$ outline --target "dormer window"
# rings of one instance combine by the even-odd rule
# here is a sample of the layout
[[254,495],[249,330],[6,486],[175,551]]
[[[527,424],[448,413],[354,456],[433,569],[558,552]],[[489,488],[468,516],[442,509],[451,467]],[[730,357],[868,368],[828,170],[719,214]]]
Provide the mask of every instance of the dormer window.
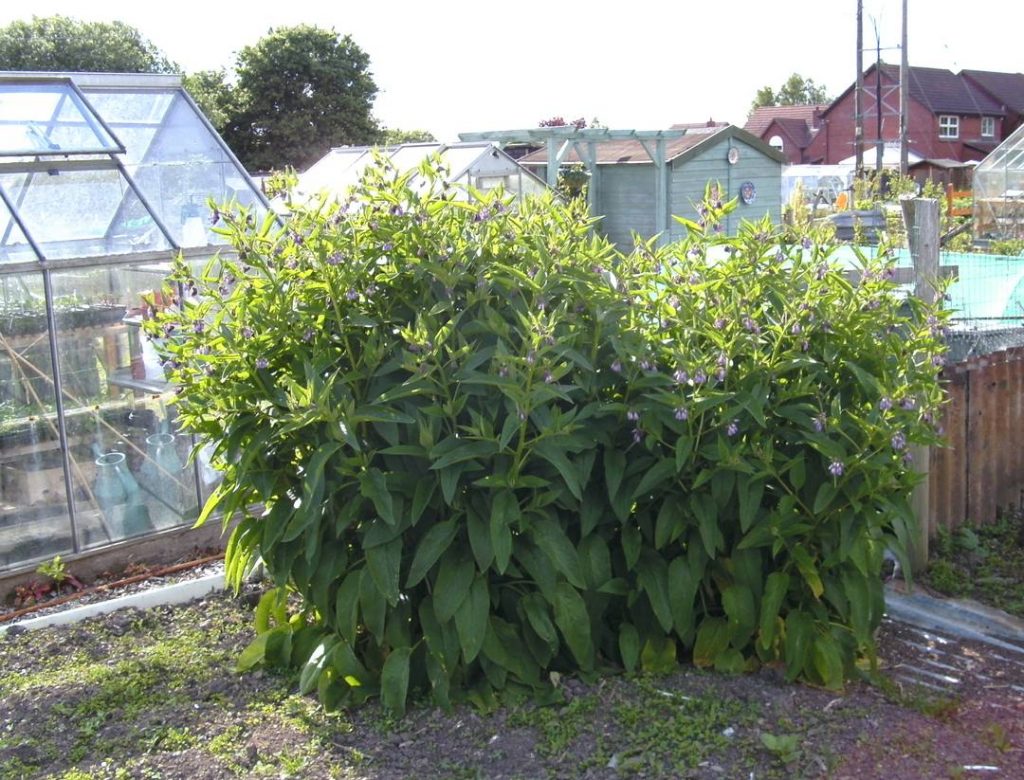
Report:
[[981,136],[987,138],[993,138],[995,135],[995,121],[994,117],[985,116],[981,118]]
[[959,117],[954,115],[940,115],[939,120],[939,139],[957,139],[959,136]]
[[770,147],[780,152],[784,152],[784,141],[780,135],[773,135],[768,142]]

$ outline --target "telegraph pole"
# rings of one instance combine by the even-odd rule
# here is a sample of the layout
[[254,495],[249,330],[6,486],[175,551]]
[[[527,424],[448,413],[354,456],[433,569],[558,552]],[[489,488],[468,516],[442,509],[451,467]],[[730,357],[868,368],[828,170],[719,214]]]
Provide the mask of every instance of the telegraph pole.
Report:
[[902,30],[900,80],[900,125],[899,129],[900,155],[900,176],[907,176],[909,161],[908,134],[909,88],[908,30],[908,0],[902,0]]
[[855,126],[855,173],[858,178],[863,173],[864,140],[863,91],[864,87],[863,80],[863,0],[857,0],[856,21],[857,28],[856,33],[856,84],[854,96],[855,102],[854,106]]

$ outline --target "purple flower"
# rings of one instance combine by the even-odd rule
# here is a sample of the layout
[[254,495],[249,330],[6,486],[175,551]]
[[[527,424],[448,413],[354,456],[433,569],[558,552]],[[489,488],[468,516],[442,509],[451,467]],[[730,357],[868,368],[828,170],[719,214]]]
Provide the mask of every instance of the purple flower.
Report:
[[797,335],[801,334],[802,330],[802,325],[798,322],[794,322],[791,328],[791,332],[793,335]]
[[726,429],[726,433],[728,437],[733,437],[737,435],[739,431],[738,420],[732,420],[728,425]]
[[327,257],[326,261],[329,265],[336,266],[340,264],[343,259],[343,255],[339,252],[334,252]]
[[801,350],[806,353],[809,349],[809,345],[810,347],[809,341],[805,340],[801,342]]
[[401,206],[396,204],[391,207],[390,212],[391,216],[402,216],[404,212]]
[[646,371],[651,371],[655,368],[649,360],[645,359],[640,362],[640,366],[641,370]]
[[727,375],[727,370],[723,367],[719,367],[715,373],[715,377],[718,382],[723,382]]
[[933,366],[937,367],[941,367],[945,365],[946,361],[945,357],[941,355],[936,355],[932,357],[932,362]]
[[176,326],[172,323],[165,323],[163,327],[163,332],[165,337],[169,337],[174,330]]
[[498,373],[499,377],[504,378],[508,378],[510,371],[507,366],[500,366]]
[[346,294],[346,298],[350,301],[354,301],[358,300],[359,296],[358,292],[356,292],[353,288],[349,288]]
[[632,432],[632,439],[634,443],[638,444],[643,440],[644,436],[644,432],[639,428],[634,428]]
[[314,336],[314,332],[311,328],[307,328],[304,332],[302,338],[303,342],[311,342]]
[[901,451],[905,449],[907,444],[906,438],[902,431],[897,431],[891,438],[891,445],[894,450]]
[[775,261],[779,263],[783,262],[787,259],[785,253],[780,249],[775,255]]
[[689,416],[688,410],[684,407],[676,407],[674,416],[676,420],[683,421],[688,420]]
[[219,221],[221,216],[218,208],[215,207],[212,212],[210,219],[210,225],[216,225]]
[[385,242],[381,248],[384,253],[393,251],[394,246],[392,242]]
[[707,375],[702,369],[698,369],[693,378],[694,385],[700,385],[704,384],[707,380]]
[[255,364],[256,368],[260,370],[267,369],[269,365],[268,359],[264,357],[261,357],[256,360]]
[[828,270],[828,266],[825,264],[820,264],[817,268],[815,274],[815,278],[820,281],[820,280],[824,279],[827,274]]
[[193,329],[196,334],[202,334],[205,330],[205,323],[200,320],[193,323]]
[[527,354],[525,360],[528,365],[534,365],[536,361],[536,353],[534,350],[530,350]]
[[555,380],[554,376],[550,370],[545,371],[543,378],[545,383],[549,384],[554,382]]
[[841,461],[837,460],[833,460],[830,464],[828,468],[829,473],[834,477],[839,477],[843,475],[845,469],[844,465]]
[[879,403],[879,409],[884,412],[890,410],[892,407],[892,403],[891,399],[887,397],[883,397]]
[[916,404],[915,400],[911,397],[904,397],[900,403],[901,408],[905,410],[912,410],[916,408]]
[[639,420],[640,416],[639,412],[634,409],[627,410],[626,416],[627,420],[635,422]]
[[482,222],[487,220],[491,217],[491,213],[489,209],[485,208],[479,211],[473,218],[473,222]]
[[673,373],[673,378],[678,384],[682,384],[686,383],[689,379],[688,372],[683,369],[678,369]]
[[746,316],[743,320],[743,325],[746,330],[756,335],[761,332],[760,326],[758,324],[753,318]]
[[241,334],[244,339],[248,340],[254,338],[254,332],[252,328],[248,326],[246,326],[242,329]]
[[722,330],[726,327],[727,321],[723,318],[719,317],[714,320],[714,328],[717,330]]
[[693,285],[700,284],[701,280],[700,276],[696,272],[692,272],[689,278],[689,284]]
[[820,433],[823,432],[826,426],[827,419],[825,413],[823,412],[813,418],[812,424],[816,432]]
[[803,237],[801,244],[804,249],[810,249],[812,245],[811,239],[808,237]]
[[913,454],[909,451],[905,451],[902,457],[902,461],[905,466],[909,467],[913,462]]
[[610,368],[613,372],[618,373],[622,373],[622,363],[617,359],[611,364]]

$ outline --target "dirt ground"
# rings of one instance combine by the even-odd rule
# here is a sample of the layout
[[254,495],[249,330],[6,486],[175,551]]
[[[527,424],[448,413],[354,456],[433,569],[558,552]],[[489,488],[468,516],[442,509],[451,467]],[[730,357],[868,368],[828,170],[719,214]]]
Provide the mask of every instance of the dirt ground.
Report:
[[195,780],[241,777],[353,778],[553,778],[685,777],[704,778],[1024,778],[1024,663],[987,645],[961,642],[887,621],[879,633],[879,653],[886,672],[881,684],[854,683],[842,694],[784,682],[776,669],[731,678],[684,667],[667,677],[606,677],[590,683],[563,678],[565,703],[541,708],[510,700],[487,715],[465,706],[448,713],[427,705],[413,707],[403,720],[392,719],[375,704],[332,715],[323,714],[314,698],[298,696],[294,680],[264,671],[237,675],[232,661],[252,637],[251,616],[254,593],[237,598],[222,594],[186,606],[121,611],[66,627],[11,633],[0,639],[0,778],[191,778]]

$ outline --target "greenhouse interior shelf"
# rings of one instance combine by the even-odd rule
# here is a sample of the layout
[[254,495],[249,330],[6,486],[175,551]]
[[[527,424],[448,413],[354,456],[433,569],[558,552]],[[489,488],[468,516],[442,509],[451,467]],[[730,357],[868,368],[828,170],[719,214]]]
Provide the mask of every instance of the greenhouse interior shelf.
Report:
[[198,267],[217,252],[231,251],[210,225],[208,203],[237,203],[261,214],[268,208],[264,197],[182,87],[177,76],[151,75],[0,73],[0,573],[35,565],[40,561],[191,523],[219,478],[203,454],[189,462],[193,439],[179,431],[173,394],[164,377],[156,348],[143,329],[143,320],[180,297],[181,291],[167,281],[173,259],[181,252]]

